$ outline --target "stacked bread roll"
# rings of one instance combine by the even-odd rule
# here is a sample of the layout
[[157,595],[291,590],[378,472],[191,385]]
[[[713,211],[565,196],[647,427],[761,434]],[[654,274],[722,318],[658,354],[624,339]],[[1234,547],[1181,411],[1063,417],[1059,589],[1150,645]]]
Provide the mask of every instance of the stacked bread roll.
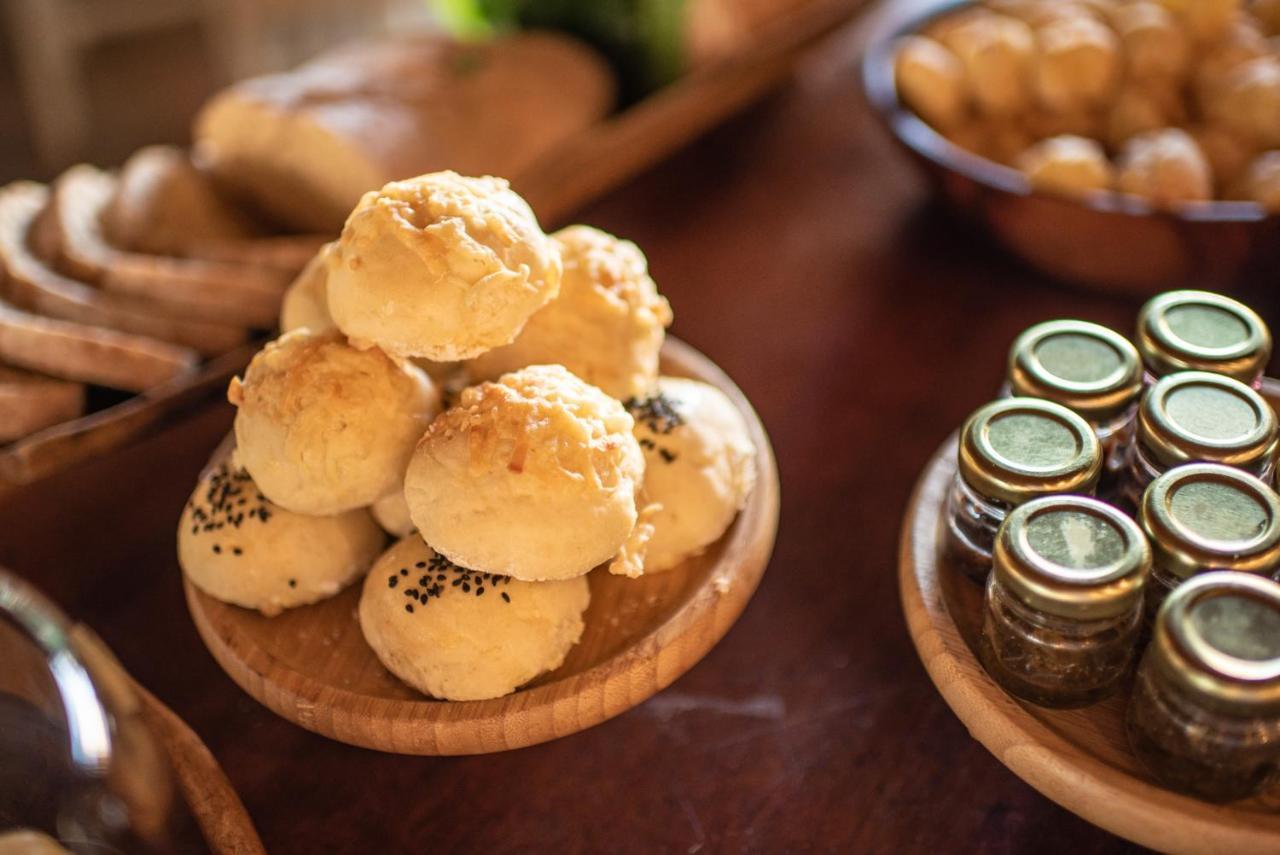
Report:
[[[364,196],[349,216],[339,240],[323,248],[289,289],[281,324],[287,331],[257,355],[228,393],[237,409],[234,458],[215,467],[196,489],[180,524],[179,553],[189,579],[212,596],[270,614],[332,595],[367,569],[358,612],[364,636],[383,664],[404,682],[438,699],[471,700],[498,697],[559,666],[583,634],[593,569],[633,577],[674,568],[720,539],[755,483],[755,457],[743,418],[721,391],[700,382],[659,377],[659,352],[672,315],[636,245],[583,225],[546,236],[526,203],[502,180],[439,172],[389,184]],[[398,539],[382,556],[376,524]]]
[[899,43],[894,70],[900,98],[955,144],[1022,171],[1037,190],[1074,197],[1113,192],[1142,199],[1153,207],[1171,208],[1218,199],[1253,201],[1270,210],[1280,210],[1280,53],[1277,49],[1280,21],[1268,0],[987,0],[941,16]]
[[115,175],[84,164],[70,169],[49,186],[19,181],[0,189],[0,444],[81,415],[88,385],[139,393],[190,372],[200,361],[245,343],[252,328],[271,328],[285,288],[320,243],[311,237],[267,237],[260,226],[224,199],[181,149],[154,147],[141,150]]

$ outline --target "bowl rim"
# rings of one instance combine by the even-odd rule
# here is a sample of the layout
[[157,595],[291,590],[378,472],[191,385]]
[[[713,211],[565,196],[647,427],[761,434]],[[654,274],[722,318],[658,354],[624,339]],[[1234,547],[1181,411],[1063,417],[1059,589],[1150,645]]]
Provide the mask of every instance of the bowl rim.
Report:
[[967,150],[950,141],[901,101],[897,93],[893,53],[903,37],[917,34],[928,24],[963,7],[977,5],[977,0],[929,0],[912,13],[893,15],[869,39],[861,61],[861,73],[864,93],[875,114],[898,142],[920,157],[949,172],[956,173],[991,189],[1013,196],[1051,201],[1110,215],[1141,218],[1156,218],[1182,223],[1254,223],[1280,219],[1280,213],[1268,213],[1259,203],[1235,200],[1216,200],[1186,203],[1175,209],[1164,209],[1151,206],[1140,197],[1113,191],[1096,192],[1079,198],[1035,190],[1025,176],[1017,170]]

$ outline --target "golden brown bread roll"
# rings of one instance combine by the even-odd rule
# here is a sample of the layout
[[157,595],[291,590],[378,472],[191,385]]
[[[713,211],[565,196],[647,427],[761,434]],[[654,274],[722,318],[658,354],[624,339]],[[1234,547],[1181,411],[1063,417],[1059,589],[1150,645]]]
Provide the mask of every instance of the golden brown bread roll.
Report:
[[448,168],[467,174],[517,175],[558,144],[599,120],[613,105],[613,80],[599,57],[570,38],[544,33],[525,33],[489,42],[462,44],[436,37],[404,38],[354,46],[326,55],[289,73],[243,81],[211,99],[197,119],[195,133],[199,155],[225,185],[288,226],[335,234],[362,193],[397,179]]
[[531,366],[463,391],[459,404],[436,419],[416,447],[405,475],[405,495],[412,521],[428,544],[462,566],[531,581],[564,579],[582,575],[616,555],[637,523],[636,495],[644,476],[644,458],[632,431],[634,423],[621,404],[557,365]]
[[398,487],[415,444],[439,410],[439,394],[425,374],[414,366],[391,359],[378,349],[356,350],[336,332],[316,334],[300,328],[266,345],[249,364],[242,380],[232,380],[227,396],[238,408],[234,426],[239,460],[269,500],[300,514],[328,515],[367,506]]
[[441,361],[464,360],[514,340],[531,315],[558,294],[562,268],[558,248],[542,231],[531,209],[501,178],[472,178],[445,171],[394,182],[365,194],[347,219],[342,235],[326,256],[326,293],[328,312],[337,326],[359,347],[376,345],[391,354]]
[[267,499],[246,471],[225,460],[202,475],[186,505],[178,527],[178,557],[185,574],[194,585],[216,599],[274,616],[285,609],[320,601],[338,593],[367,570],[385,545],[385,537],[366,509],[355,509],[333,515],[311,516],[290,512]]
[[471,375],[478,380],[490,380],[532,364],[558,364],[615,398],[648,397],[657,382],[660,350],[673,316],[670,307],[649,274],[646,257],[635,244],[588,226],[574,225],[550,235],[558,247],[564,268],[558,297],[533,315],[513,343],[485,352],[467,364]]

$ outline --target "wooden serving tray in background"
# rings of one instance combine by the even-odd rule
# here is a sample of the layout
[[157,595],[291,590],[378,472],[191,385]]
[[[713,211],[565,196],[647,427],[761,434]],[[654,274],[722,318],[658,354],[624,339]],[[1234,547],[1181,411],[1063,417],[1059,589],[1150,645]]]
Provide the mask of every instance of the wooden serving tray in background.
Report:
[[946,495],[956,472],[956,440],[953,435],[929,462],[912,495],[902,527],[899,557],[900,594],[910,633],[931,680],[970,733],[1008,768],[1047,797],[1098,826],[1137,843],[1163,852],[1280,853],[1280,794],[1220,806],[1166,790],[1142,770],[1128,747],[1124,727],[1124,707],[1130,690],[1126,685],[1117,696],[1083,709],[1053,710],[1018,701],[1004,692],[984,671],[975,653],[981,626],[982,589],[941,560]]
[[[564,223],[576,209],[628,180],[779,86],[806,53],[866,4],[868,0],[814,0],[761,34],[754,49],[693,71],[640,102],[608,118],[558,148],[527,173],[514,178],[513,186],[524,195],[548,229]],[[113,406],[47,429],[10,445],[0,445],[0,492],[14,488],[77,462],[118,448],[165,424],[193,405],[221,393],[230,377],[245,366],[258,345],[216,357],[195,372]]]
[[672,683],[706,655],[741,615],[761,579],[772,551],[779,513],[779,480],[768,437],[746,398],[718,367],[690,347],[668,337],[663,353],[663,373],[700,379],[724,390],[744,417],[757,452],[757,482],[745,508],[722,538],[704,553],[666,572],[632,580],[597,569],[590,574],[591,599],[583,637],[560,668],[505,697],[487,701],[453,702],[433,700],[406,686],[385,670],[365,641],[355,616],[362,586],[359,582],[332,599],[271,617],[217,601],[185,582],[187,602],[200,635],[222,668],[249,694],[282,717],[324,736],[359,746],[406,754],[449,755],[502,751],[559,738],[598,724],[636,705]]

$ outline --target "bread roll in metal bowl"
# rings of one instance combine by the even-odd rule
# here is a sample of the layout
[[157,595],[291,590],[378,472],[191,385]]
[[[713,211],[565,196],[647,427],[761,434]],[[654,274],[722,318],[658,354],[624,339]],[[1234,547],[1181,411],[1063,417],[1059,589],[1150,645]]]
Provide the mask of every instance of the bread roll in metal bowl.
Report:
[[895,85],[894,54],[897,39],[921,31],[930,21],[973,4],[967,0],[934,0],[910,6],[915,15],[890,14],[872,35],[862,62],[863,85],[868,102],[897,142],[905,149],[954,210],[986,227],[1006,248],[1034,267],[1054,277],[1097,290],[1145,296],[1183,285],[1228,289],[1251,271],[1274,269],[1280,258],[1280,217],[1251,202],[1217,201],[1186,205],[1174,211],[1152,209],[1140,199],[1105,192],[1079,200],[1035,191],[1022,173],[964,149],[951,142],[902,103]]

